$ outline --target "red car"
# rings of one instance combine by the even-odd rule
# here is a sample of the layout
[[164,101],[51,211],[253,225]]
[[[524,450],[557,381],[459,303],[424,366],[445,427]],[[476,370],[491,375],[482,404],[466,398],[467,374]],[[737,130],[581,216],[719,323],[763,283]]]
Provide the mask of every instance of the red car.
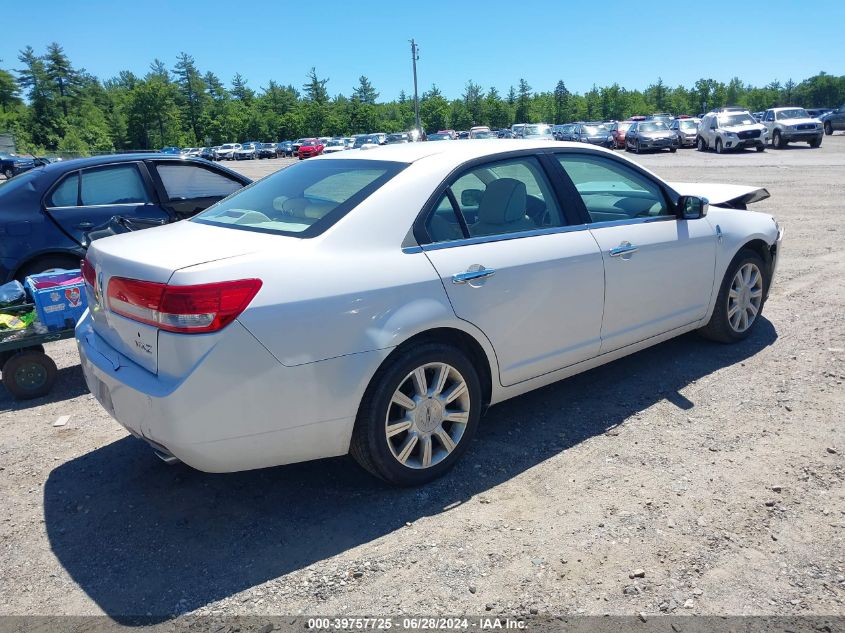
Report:
[[317,139],[312,138],[303,140],[302,144],[299,148],[298,153],[298,158],[301,160],[322,154],[324,147],[324,145]]
[[628,130],[633,122],[632,120],[618,122],[613,124],[611,128],[611,134],[614,138],[615,148],[620,149],[625,148],[625,138],[627,130]]

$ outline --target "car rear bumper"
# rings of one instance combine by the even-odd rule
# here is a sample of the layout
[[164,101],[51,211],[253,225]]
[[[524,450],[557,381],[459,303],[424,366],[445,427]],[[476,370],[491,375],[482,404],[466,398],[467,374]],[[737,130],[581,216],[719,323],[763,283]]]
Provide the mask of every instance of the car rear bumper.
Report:
[[291,367],[283,366],[237,321],[231,324],[215,346],[181,379],[167,379],[147,371],[111,346],[93,330],[90,313],[86,312],[76,328],[76,338],[85,380],[94,397],[124,428],[156,449],[205,472],[234,472],[347,454],[357,410],[368,381],[390,350],[362,353]]

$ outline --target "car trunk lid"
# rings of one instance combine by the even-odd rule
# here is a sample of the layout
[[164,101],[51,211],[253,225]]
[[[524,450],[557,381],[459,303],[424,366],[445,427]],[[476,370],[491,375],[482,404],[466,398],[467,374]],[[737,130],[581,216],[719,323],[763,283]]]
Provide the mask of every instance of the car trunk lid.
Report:
[[[235,257],[271,247],[278,248],[280,242],[295,239],[255,232],[219,227],[184,221],[173,224],[98,240],[92,243],[86,259],[92,270],[93,286],[87,289],[94,330],[113,348],[148,371],[157,373],[159,364],[158,353],[159,328],[115,313],[109,306],[107,296],[109,283],[116,277],[165,285],[177,270],[214,261]],[[183,336],[196,337],[212,337],[220,333],[190,334]],[[207,281],[224,281],[216,278]]]

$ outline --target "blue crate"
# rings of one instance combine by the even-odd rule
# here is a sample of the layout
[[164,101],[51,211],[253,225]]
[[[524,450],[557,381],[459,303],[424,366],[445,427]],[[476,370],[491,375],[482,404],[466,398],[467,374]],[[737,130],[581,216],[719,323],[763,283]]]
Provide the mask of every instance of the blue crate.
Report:
[[25,285],[35,304],[38,320],[51,331],[73,328],[85,310],[87,305],[86,294],[80,270],[67,270],[62,272],[44,273],[28,276],[25,281]]

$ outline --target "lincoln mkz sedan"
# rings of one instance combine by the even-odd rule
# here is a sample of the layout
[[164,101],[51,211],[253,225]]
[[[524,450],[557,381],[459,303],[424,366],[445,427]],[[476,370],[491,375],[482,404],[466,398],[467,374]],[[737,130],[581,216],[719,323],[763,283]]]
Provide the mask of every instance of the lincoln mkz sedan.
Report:
[[351,453],[366,470],[394,484],[417,485],[444,474],[466,451],[485,408],[695,329],[716,341],[733,342],[748,336],[760,319],[777,264],[782,232],[771,216],[746,210],[746,204],[769,197],[765,189],[741,186],[668,183],[629,160],[604,149],[556,141],[480,140],[469,143],[413,143],[318,157],[270,175],[184,222],[94,241],[83,264],[90,308],[76,328],[86,383],[99,402],[134,435],[148,442],[164,459],[212,472],[247,470]]

